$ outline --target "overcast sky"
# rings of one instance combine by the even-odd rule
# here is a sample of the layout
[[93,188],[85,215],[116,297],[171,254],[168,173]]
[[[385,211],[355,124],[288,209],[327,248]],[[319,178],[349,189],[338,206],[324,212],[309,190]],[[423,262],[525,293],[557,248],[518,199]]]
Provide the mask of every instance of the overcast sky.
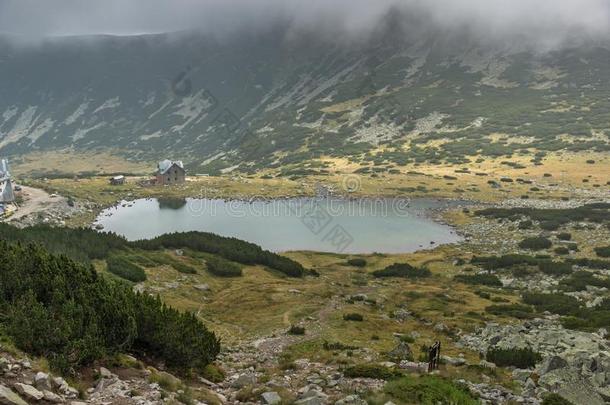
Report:
[[448,29],[468,27],[472,31],[486,38],[506,38],[517,35],[535,43],[558,43],[571,33],[583,34],[597,38],[610,38],[610,0],[0,0],[0,32],[36,37],[54,35],[107,34],[126,35],[196,29],[219,35],[245,27],[263,27],[279,19],[290,21],[296,29],[328,29],[356,36],[365,35],[374,28],[393,6],[398,7],[407,15],[415,16],[427,26]]

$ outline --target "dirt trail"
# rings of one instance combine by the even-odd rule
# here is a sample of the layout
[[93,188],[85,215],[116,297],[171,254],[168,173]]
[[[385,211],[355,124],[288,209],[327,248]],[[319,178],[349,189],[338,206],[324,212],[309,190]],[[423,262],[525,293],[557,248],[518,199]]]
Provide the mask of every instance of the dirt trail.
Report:
[[11,219],[19,219],[31,214],[44,211],[49,205],[56,203],[59,199],[59,197],[53,198],[45,190],[22,186],[21,194],[22,194],[24,200],[23,202],[11,217]]
[[7,220],[12,222],[21,220],[34,214],[47,212],[51,209],[66,206],[66,198],[58,196],[53,196],[41,189],[24,186],[22,186],[22,190],[18,193],[23,197],[23,201],[19,206]]

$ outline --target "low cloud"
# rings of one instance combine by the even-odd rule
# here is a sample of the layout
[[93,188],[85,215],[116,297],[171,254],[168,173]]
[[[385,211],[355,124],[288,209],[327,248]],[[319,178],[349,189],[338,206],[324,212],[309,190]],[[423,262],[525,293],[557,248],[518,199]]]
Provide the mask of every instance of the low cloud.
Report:
[[246,29],[262,30],[277,23],[283,23],[290,27],[289,32],[296,33],[307,31],[320,33],[335,38],[364,38],[383,27],[390,17],[404,25],[405,30],[434,30],[467,32],[477,37],[495,41],[518,40],[533,46],[553,47],[573,38],[604,40],[610,36],[610,2],[603,0],[25,0],[24,0],[0,0],[0,32],[31,38],[50,36],[107,34],[129,35],[187,30],[197,30],[220,37]]

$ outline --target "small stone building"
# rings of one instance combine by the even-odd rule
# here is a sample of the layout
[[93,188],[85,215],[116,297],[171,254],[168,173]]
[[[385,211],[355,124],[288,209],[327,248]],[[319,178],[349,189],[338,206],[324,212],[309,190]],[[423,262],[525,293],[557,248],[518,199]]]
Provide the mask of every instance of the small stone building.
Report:
[[125,176],[121,175],[117,176],[115,176],[110,179],[110,184],[113,185],[122,185],[126,183],[126,180]]
[[167,185],[184,183],[186,179],[186,173],[182,161],[175,161],[165,160],[158,163],[158,169],[156,175],[156,180],[157,184],[162,185]]

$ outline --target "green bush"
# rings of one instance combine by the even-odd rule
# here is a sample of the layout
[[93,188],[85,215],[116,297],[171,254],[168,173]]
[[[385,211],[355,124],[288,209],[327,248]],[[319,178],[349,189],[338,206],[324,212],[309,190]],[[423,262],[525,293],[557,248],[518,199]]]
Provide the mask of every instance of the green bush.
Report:
[[557,235],[557,238],[560,240],[567,241],[571,240],[572,236],[571,234],[566,232],[562,232]]
[[430,277],[431,273],[427,268],[416,268],[407,263],[395,263],[387,267],[382,270],[378,270],[373,272],[373,276],[378,278],[393,277],[409,278],[413,279]]
[[538,265],[540,271],[548,275],[564,275],[571,274],[573,271],[572,264],[564,262],[545,261],[541,261]]
[[508,316],[513,317],[519,319],[527,319],[532,317],[533,310],[530,306],[518,304],[509,304],[505,305],[492,305],[485,308],[486,312],[494,315],[501,316]]
[[511,267],[517,265],[536,265],[541,259],[533,256],[520,254],[508,254],[501,256],[485,256],[479,257],[475,256],[471,259],[471,263],[479,265],[488,270],[494,270]]
[[446,404],[459,405],[475,405],[479,403],[473,396],[465,386],[458,385],[447,379],[441,377],[429,375],[415,376],[408,375],[397,379],[387,382],[383,389],[384,393],[390,397],[395,402],[402,403],[428,405]]
[[305,333],[305,328],[302,326],[295,325],[291,325],[287,333],[291,335],[304,335]]
[[554,253],[558,255],[567,255],[571,252],[570,251],[567,247],[561,246],[558,247],[554,249]]
[[343,319],[346,321],[353,321],[362,322],[364,319],[363,315],[362,315],[358,313],[348,313],[343,315]]
[[574,405],[573,403],[567,400],[558,394],[556,394],[552,393],[545,396],[541,404],[542,405]]
[[0,241],[0,306],[4,315],[0,318],[0,325],[21,349],[35,356],[42,356],[48,358],[53,368],[66,373],[74,368],[89,364],[98,359],[127,351],[142,352],[165,363],[168,367],[177,369],[202,368],[214,360],[220,349],[219,340],[192,313],[181,313],[163,304],[158,298],[133,292],[129,285],[100,276],[92,267],[86,267],[73,261],[65,256],[53,256],[39,246],[15,246]]
[[213,364],[209,364],[202,369],[201,372],[202,377],[212,382],[217,383],[224,381],[225,377],[225,371],[218,366],[212,363]]
[[522,299],[524,303],[534,306],[538,312],[542,312],[546,311],[561,315],[568,315],[576,313],[580,305],[579,301],[573,297],[559,293],[553,293],[549,294],[541,293],[528,293],[523,294]]
[[524,249],[535,250],[541,250],[550,248],[552,246],[552,242],[548,239],[544,237],[531,237],[523,240],[519,243],[519,247]]
[[166,234],[150,240],[143,240],[130,243],[131,246],[146,250],[157,250],[165,248],[178,249],[187,248],[197,252],[201,252],[213,254],[231,261],[247,265],[254,264],[263,265],[278,271],[292,277],[301,277],[304,273],[304,268],[298,263],[288,258],[262,249],[260,246],[234,238],[224,237],[209,233],[197,232],[185,232],[181,233],[176,233]]
[[177,261],[175,261],[170,265],[180,273],[189,274],[197,274],[197,270],[194,268],[188,265],[181,263]]
[[352,258],[347,261],[347,264],[351,266],[358,267],[365,267],[367,263],[365,259],[361,258]]
[[606,277],[597,277],[594,273],[587,271],[579,271],[574,273],[569,277],[565,279],[560,281],[560,285],[564,287],[567,291],[581,291],[585,290],[589,286],[593,286],[603,288],[610,288],[610,279]]
[[501,367],[513,366],[519,368],[525,369],[533,367],[542,359],[540,355],[529,348],[513,348],[509,349],[489,348],[486,354],[486,360],[491,362]]
[[212,274],[216,276],[223,277],[238,277],[242,276],[242,268],[234,263],[219,257],[211,256],[206,259],[207,270]]
[[145,281],[147,279],[146,274],[143,269],[136,265],[130,262],[121,256],[112,255],[106,259],[108,271],[122,278],[136,283]]
[[365,363],[367,364],[361,364],[348,367],[344,371],[344,375],[349,378],[368,378],[384,380],[390,379],[399,375],[397,372],[390,368],[377,364]]
[[344,344],[339,342],[330,342],[324,341],[323,346],[324,350],[331,351],[355,350],[359,348],[358,347]]
[[498,277],[492,274],[480,273],[481,274],[467,275],[456,275],[454,278],[455,281],[461,282],[465,284],[476,285],[482,285],[496,287],[501,287],[502,283]]
[[76,229],[53,227],[46,225],[37,225],[32,227],[22,228],[18,228],[4,223],[0,223],[0,240],[4,240],[8,242],[21,242],[26,244],[34,243],[43,245],[49,252],[56,254],[63,254],[77,261],[88,264],[92,259],[105,259],[111,250],[116,250],[125,248],[128,243],[125,239],[112,233],[103,233],[87,228]]
[[603,247],[598,247],[594,248],[594,250],[597,255],[597,256],[606,258],[610,257],[610,246],[605,246]]

